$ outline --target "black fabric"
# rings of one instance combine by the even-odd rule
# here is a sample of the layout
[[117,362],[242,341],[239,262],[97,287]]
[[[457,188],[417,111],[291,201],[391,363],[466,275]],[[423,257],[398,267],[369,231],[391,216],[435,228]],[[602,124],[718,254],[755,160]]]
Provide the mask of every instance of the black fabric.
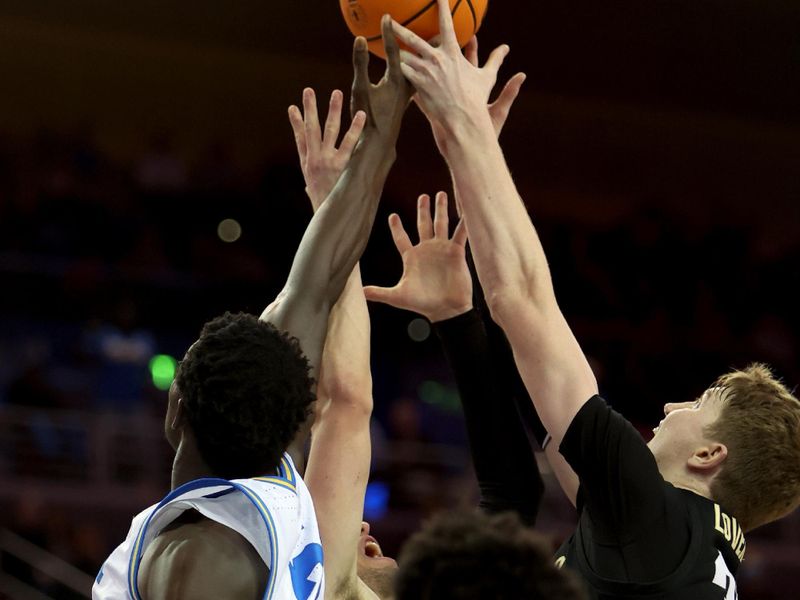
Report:
[[510,344],[501,328],[492,320],[482,288],[479,282],[471,252],[467,248],[467,260],[473,283],[473,305],[483,321],[488,339],[489,350],[497,375],[510,395],[517,409],[520,421],[529,439],[541,448],[547,435],[547,432],[538,415],[517,368]]
[[676,488],[662,478],[654,457],[637,431],[598,396],[594,396],[583,406],[569,426],[559,449],[581,480],[578,501],[580,516],[576,532],[558,552],[556,561],[578,571],[588,583],[593,598],[642,598],[716,600],[734,598],[735,586],[734,577],[740,561],[734,548],[743,553],[744,539],[735,521],[713,502],[692,492]]
[[508,386],[495,368],[484,323],[476,311],[472,310],[454,318],[434,324],[434,328],[441,340],[445,354],[452,368],[461,398],[472,458],[481,494],[480,507],[488,513],[516,511],[527,525],[533,525],[537,515],[544,487],[539,473],[534,450],[522,425]]

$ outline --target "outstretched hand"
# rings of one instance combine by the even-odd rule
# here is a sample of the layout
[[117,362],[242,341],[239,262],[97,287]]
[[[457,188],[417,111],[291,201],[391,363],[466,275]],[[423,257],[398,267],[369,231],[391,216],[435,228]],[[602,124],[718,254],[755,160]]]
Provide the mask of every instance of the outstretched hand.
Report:
[[472,121],[488,116],[486,107],[492,90],[496,82],[499,69],[509,51],[508,45],[501,45],[493,51],[483,67],[477,66],[477,46],[471,51],[472,61],[462,54],[456,37],[448,0],[438,0],[440,33],[438,46],[434,46],[394,20],[393,28],[398,37],[411,51],[401,50],[401,70],[417,90],[417,102],[434,127],[449,131],[454,129],[454,120],[465,119]]
[[402,118],[408,106],[413,90],[412,86],[403,74],[400,59],[400,51],[397,39],[392,28],[392,21],[389,15],[384,15],[381,23],[383,42],[387,57],[387,66],[383,77],[376,85],[370,82],[368,73],[369,53],[366,39],[360,36],[355,39],[353,54],[354,76],[351,100],[351,114],[355,115],[360,111],[365,111],[367,120],[366,131],[379,134],[386,142],[394,145],[398,136]]
[[320,126],[315,91],[307,87],[303,93],[303,112],[295,105],[290,106],[288,110],[289,119],[293,130],[302,172],[306,183],[306,190],[315,212],[331,191],[347,165],[365,124],[365,113],[358,113],[353,119],[338,148],[336,146],[340,132],[343,97],[341,90],[334,90],[331,96],[324,131]]
[[441,192],[436,195],[434,219],[431,219],[429,195],[420,195],[418,202],[417,227],[419,235],[419,244],[413,245],[397,214],[390,215],[389,224],[394,242],[402,258],[403,272],[399,282],[393,287],[365,286],[364,292],[367,299],[418,313],[434,322],[445,320],[466,312],[472,308],[472,282],[465,258],[467,231],[463,221],[459,221],[451,239],[449,232],[448,202],[446,193]]

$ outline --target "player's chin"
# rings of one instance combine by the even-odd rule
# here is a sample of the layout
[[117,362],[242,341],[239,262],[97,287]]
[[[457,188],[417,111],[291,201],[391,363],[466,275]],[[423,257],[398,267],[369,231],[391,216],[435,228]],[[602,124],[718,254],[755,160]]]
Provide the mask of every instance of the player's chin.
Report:
[[384,556],[369,556],[361,553],[358,558],[359,566],[363,568],[374,569],[397,568],[397,562],[392,558]]

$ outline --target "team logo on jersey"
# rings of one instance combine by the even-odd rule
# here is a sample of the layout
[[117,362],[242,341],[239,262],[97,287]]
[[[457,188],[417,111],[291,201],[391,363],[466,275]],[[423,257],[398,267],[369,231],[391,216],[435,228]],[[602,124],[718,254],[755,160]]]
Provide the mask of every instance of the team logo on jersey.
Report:
[[297,600],[316,600],[320,597],[321,585],[323,578],[323,552],[321,544],[313,543],[307,545],[300,554],[293,559],[289,565],[293,589]]

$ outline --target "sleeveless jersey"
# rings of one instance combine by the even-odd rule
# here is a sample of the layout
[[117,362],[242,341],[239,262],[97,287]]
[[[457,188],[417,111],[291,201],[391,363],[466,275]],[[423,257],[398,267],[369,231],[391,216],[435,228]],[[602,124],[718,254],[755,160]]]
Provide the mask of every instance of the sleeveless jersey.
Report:
[[172,491],[159,503],[145,510],[135,517],[125,541],[110,555],[99,572],[92,590],[92,600],[140,600],[137,578],[142,557],[148,546],[163,529],[187,510],[196,510],[205,517],[226,526],[242,535],[256,550],[269,571],[263,600],[322,600],[324,595],[323,554],[314,508],[309,492],[286,453],[281,460],[278,475],[236,480],[205,478],[189,482]]

